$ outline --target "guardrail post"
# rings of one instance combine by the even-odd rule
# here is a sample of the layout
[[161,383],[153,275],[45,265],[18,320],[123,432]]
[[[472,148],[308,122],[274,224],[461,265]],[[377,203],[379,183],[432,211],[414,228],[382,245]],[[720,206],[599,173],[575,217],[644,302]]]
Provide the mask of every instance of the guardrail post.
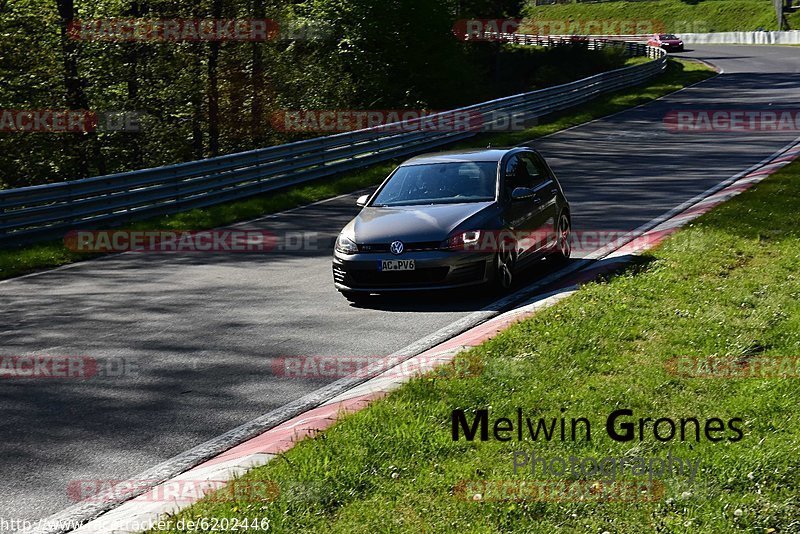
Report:
[[78,221],[74,214],[74,210],[73,205],[74,197],[73,186],[71,181],[67,181],[67,187],[66,208],[67,212],[66,219],[71,225],[75,225]]
[[175,200],[176,204],[180,204],[181,200],[181,185],[180,181],[177,176],[177,172],[176,171],[176,176],[172,177],[175,182]]

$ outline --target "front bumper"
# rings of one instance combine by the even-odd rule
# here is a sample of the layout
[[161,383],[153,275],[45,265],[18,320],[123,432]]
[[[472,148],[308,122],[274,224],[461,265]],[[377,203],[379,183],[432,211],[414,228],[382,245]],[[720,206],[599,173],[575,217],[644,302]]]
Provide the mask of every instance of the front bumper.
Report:
[[[360,253],[346,256],[335,252],[332,268],[335,288],[340,291],[379,292],[455,288],[481,284],[488,281],[494,255],[483,252],[451,251],[437,251],[407,252],[399,256],[382,253]],[[380,261],[394,259],[415,260],[415,271],[380,272],[379,268]]]

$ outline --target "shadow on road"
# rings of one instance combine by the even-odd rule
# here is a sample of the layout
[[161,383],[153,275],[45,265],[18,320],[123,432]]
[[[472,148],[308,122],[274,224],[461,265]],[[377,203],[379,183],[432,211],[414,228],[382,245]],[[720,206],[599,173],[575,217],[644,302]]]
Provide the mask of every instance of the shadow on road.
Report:
[[[494,293],[484,287],[476,286],[457,289],[401,292],[371,295],[358,303],[351,303],[352,307],[390,312],[466,312],[482,310],[493,310],[492,305],[507,294]],[[544,277],[565,266],[564,263],[556,263],[547,260],[543,260],[515,274],[515,279],[512,292],[519,291],[539,282]]]

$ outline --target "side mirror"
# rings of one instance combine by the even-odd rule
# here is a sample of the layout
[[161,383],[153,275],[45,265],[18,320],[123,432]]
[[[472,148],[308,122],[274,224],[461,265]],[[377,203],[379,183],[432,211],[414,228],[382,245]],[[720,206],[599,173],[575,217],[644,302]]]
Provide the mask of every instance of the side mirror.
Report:
[[360,196],[356,201],[356,205],[359,207],[365,207],[370,196],[367,194]]
[[535,193],[532,189],[524,187],[517,187],[512,191],[511,198],[513,202],[515,202],[533,199],[535,197]]

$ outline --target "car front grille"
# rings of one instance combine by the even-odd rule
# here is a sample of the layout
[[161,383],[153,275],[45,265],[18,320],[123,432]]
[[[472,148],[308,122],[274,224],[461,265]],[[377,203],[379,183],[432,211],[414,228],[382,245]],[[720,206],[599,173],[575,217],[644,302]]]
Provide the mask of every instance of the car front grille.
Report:
[[335,282],[341,284],[345,284],[346,275],[345,271],[334,264],[333,269],[333,276]]
[[481,281],[485,278],[486,261],[479,261],[451,268],[447,266],[423,268],[419,268],[413,271],[380,271],[368,269],[358,270],[360,269],[346,270],[337,265],[333,265],[333,276],[336,283],[354,288],[372,288],[414,286],[422,287],[426,286],[467,284]]
[[[441,241],[433,241],[431,242],[418,242],[404,243],[404,252],[414,252],[439,250]],[[381,244],[357,244],[359,252],[364,253],[386,253],[390,252],[390,244],[386,243]]]
[[449,271],[449,267],[445,267],[423,268],[411,271],[382,272],[370,270],[357,270],[349,271],[347,276],[352,282],[354,287],[385,287],[411,285],[424,285],[441,283],[446,278]]

